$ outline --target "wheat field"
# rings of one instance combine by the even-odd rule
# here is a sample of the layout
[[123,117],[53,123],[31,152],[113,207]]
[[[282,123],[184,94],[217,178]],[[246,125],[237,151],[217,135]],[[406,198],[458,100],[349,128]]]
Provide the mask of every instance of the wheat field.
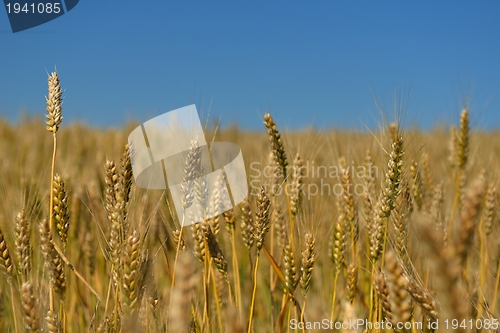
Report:
[[[472,129],[473,109],[458,110],[456,124],[424,132],[405,125],[403,120],[382,124],[378,131],[284,131],[270,113],[263,114],[262,131],[247,131],[236,128],[206,128],[206,139],[237,143],[242,149],[250,191],[246,200],[224,214],[182,229],[168,191],[141,189],[134,184],[127,138],[135,123],[116,129],[97,129],[77,124],[67,125],[63,120],[62,92],[57,72],[48,76],[47,112],[39,117],[24,117],[16,126],[0,119],[0,196],[0,326],[0,332],[406,332],[498,332],[500,267],[498,181],[500,157],[500,134]],[[193,170],[197,146],[193,144],[186,158],[186,177]],[[202,200],[204,185],[196,182],[189,190],[191,200]]]

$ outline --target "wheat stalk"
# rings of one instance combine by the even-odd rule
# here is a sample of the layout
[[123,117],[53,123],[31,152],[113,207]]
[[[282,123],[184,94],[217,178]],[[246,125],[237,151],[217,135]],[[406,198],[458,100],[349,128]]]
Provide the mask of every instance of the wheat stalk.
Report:
[[262,187],[259,194],[257,201],[257,211],[255,215],[255,225],[253,229],[255,230],[254,236],[255,238],[255,243],[257,250],[256,262],[255,263],[253,279],[253,287],[252,298],[250,307],[250,311],[248,328],[247,333],[251,333],[252,330],[255,300],[257,285],[257,275],[259,263],[259,257],[260,251],[264,244],[264,240],[266,235],[270,228],[270,200],[266,192],[264,187]]
[[[195,179],[200,175],[201,161],[201,149],[196,138],[190,141],[190,148],[186,157],[185,161],[183,178],[180,187],[182,194],[181,202],[184,211],[183,214],[179,238],[182,238],[184,226],[185,212],[192,204],[196,195],[194,189]],[[174,286],[175,282],[175,272],[181,243],[179,242],[177,246],[174,263],[174,274],[172,278],[171,290]]]
[[331,311],[330,320],[333,320],[334,316],[335,307],[337,290],[337,285],[339,276],[343,265],[345,260],[346,242],[346,238],[345,217],[344,213],[340,213],[336,223],[335,224],[333,233],[330,257],[334,265],[334,270],[333,291],[331,305]]
[[[56,134],[63,119],[62,112],[62,92],[59,78],[56,71],[48,76],[48,95],[46,98],[46,125],[47,125],[46,129],[53,134],[53,148],[51,172],[50,185],[49,212],[49,223],[48,221],[49,232],[52,232],[53,228],[53,223],[54,191],[53,184],[55,169],[57,146],[57,139]],[[54,306],[52,285],[51,284],[50,297],[50,311],[54,312]]]

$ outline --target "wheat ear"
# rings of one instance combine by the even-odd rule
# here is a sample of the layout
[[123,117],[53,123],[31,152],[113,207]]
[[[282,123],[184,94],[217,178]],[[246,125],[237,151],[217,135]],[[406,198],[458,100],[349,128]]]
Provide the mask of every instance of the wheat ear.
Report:
[[18,262],[18,272],[23,282],[28,280],[28,276],[31,270],[32,262],[31,255],[30,232],[28,220],[26,218],[24,210],[17,214],[16,219],[16,228],[15,226],[16,239],[15,243],[16,247],[16,254]]
[[[53,184],[55,168],[57,145],[57,139],[56,134],[62,121],[62,91],[59,78],[56,71],[48,76],[48,95],[46,98],[46,112],[47,110],[46,118],[47,130],[53,134],[53,149],[51,170],[50,187],[49,210],[49,223],[48,221],[49,232],[51,233],[53,229],[53,219],[54,191]],[[52,313],[54,312],[53,291],[51,284],[50,297],[50,309]]]
[[4,272],[7,278],[8,283],[10,287],[11,294],[11,298],[14,324],[16,333],[18,332],[16,310],[14,296],[15,296],[13,282],[12,280],[13,276],[13,271],[14,269],[10,253],[5,240],[4,235],[0,229],[0,267]]
[[300,285],[302,294],[304,299],[303,302],[301,317],[301,322],[304,322],[304,317],[306,306],[306,297],[310,287],[312,277],[312,273],[314,269],[314,265],[316,260],[315,245],[315,239],[312,233],[308,232],[304,236],[305,240],[304,245],[304,249],[302,253],[301,264],[302,262],[301,270]]
[[287,170],[288,164],[287,157],[281,137],[280,133],[277,129],[275,121],[269,113],[264,114],[264,125],[266,126],[269,138],[271,142],[274,159],[275,163],[280,166],[282,174],[285,180],[287,179]]
[[335,224],[332,239],[330,257],[334,265],[334,272],[333,289],[331,305],[331,309],[330,320],[333,320],[334,316],[336,300],[338,279],[343,265],[345,260],[346,240],[345,215],[341,212]]
[[253,284],[253,289],[251,302],[250,309],[249,321],[247,333],[251,333],[252,331],[253,320],[257,283],[257,275],[259,263],[260,251],[264,244],[264,240],[266,235],[270,228],[270,200],[266,192],[264,187],[262,187],[259,194],[257,201],[257,211],[255,215],[255,226],[254,228],[255,232],[254,236],[257,250],[256,260],[254,269]]
[[136,310],[139,299],[139,293],[141,286],[139,285],[140,263],[140,257],[141,253],[140,244],[140,237],[137,231],[135,231],[128,237],[123,254],[123,276],[122,289],[125,297],[124,308],[129,315],[133,314]]
[[[411,320],[411,302],[407,291],[405,288],[407,284],[407,279],[403,274],[403,270],[399,264],[393,251],[388,251],[385,256],[386,268],[388,277],[390,282],[388,283],[389,301],[392,314],[392,320],[395,325],[398,323],[405,323]],[[401,332],[407,332],[407,329],[402,329]]]
[[460,201],[461,193],[463,192],[465,176],[465,168],[468,160],[469,150],[469,134],[470,130],[469,125],[469,114],[468,109],[463,109],[461,115],[459,133],[452,133],[456,135],[455,142],[454,152],[456,159],[455,163],[456,167],[455,190],[455,195],[453,204],[449,230],[453,232],[455,220],[455,215]]
[[39,324],[38,316],[38,312],[35,299],[33,293],[33,287],[31,282],[24,282],[21,287],[21,295],[22,307],[24,315],[25,329],[31,332],[39,332],[40,329]]
[[[196,138],[190,141],[190,148],[185,160],[183,179],[180,187],[182,194],[181,200],[183,211],[183,215],[180,228],[179,238],[182,238],[183,230],[184,229],[185,215],[186,210],[192,205],[196,194],[195,191],[195,180],[200,173],[201,161],[201,149]],[[175,282],[175,271],[181,244],[179,241],[176,251],[173,270],[174,272],[172,279],[171,290],[174,286]]]
[[[478,235],[480,258],[480,272],[479,299],[482,300],[484,297],[484,290],[486,282],[487,269],[489,262],[489,257],[487,249],[488,247],[488,236],[492,233],[493,222],[495,218],[496,212],[497,195],[496,188],[493,183],[489,183],[484,199],[482,215],[480,221],[478,228]],[[481,318],[483,307],[483,302],[480,300],[480,306],[478,310],[478,314],[476,318]]]
[[69,219],[68,198],[65,187],[65,183],[60,176],[56,174],[54,177],[53,190],[54,194],[53,197],[53,201],[54,207],[53,207],[55,223],[56,223],[56,228],[61,239],[63,246],[63,250],[65,251],[67,243],[69,225],[68,221]]

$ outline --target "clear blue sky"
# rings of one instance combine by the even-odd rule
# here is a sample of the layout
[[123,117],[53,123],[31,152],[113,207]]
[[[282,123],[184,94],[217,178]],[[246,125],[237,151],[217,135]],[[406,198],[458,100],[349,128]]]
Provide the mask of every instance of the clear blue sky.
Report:
[[46,72],[57,66],[65,93],[64,120],[81,120],[97,126],[119,126],[129,119],[144,120],[194,101],[204,118],[211,103],[211,116],[220,117],[225,125],[236,123],[247,128],[261,128],[261,116],[269,107],[283,127],[296,128],[314,124],[317,128],[374,126],[380,120],[375,101],[393,115],[394,94],[400,97],[411,93],[409,123],[426,127],[436,122],[447,123],[458,119],[462,100],[472,96],[472,117],[475,125],[484,128],[500,128],[500,1],[495,1],[203,1],[81,1],[72,11],[55,20],[29,30],[12,34],[5,10],[0,9],[0,116],[15,119],[23,109],[30,113],[45,113]]

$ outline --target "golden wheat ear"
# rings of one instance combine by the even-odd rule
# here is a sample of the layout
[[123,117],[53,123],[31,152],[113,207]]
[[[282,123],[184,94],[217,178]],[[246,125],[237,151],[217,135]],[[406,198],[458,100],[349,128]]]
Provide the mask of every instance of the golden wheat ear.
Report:
[[69,217],[68,198],[65,187],[65,183],[57,173],[54,177],[53,188],[53,209],[56,228],[62,242],[63,246],[63,250],[65,251],[67,244],[69,225]]
[[262,187],[259,193],[257,200],[257,212],[255,213],[254,232],[255,244],[257,249],[257,253],[254,270],[252,298],[250,308],[249,321],[247,333],[252,332],[253,322],[255,303],[257,284],[257,276],[259,264],[260,251],[264,245],[265,237],[269,230],[271,226],[270,221],[270,207],[271,203],[269,197],[266,192],[264,187]]
[[284,264],[285,284],[285,289],[283,293],[293,295],[295,289],[297,278],[297,270],[296,266],[295,255],[292,249],[291,245],[288,240],[284,248],[283,259]]
[[16,239],[15,243],[16,247],[16,254],[18,262],[18,272],[21,277],[22,281],[28,281],[28,276],[31,270],[32,263],[31,254],[30,233],[29,224],[25,214],[24,210],[17,214],[16,219],[16,228],[15,226]]
[[45,218],[40,224],[40,240],[41,250],[47,267],[49,272],[50,281],[51,287],[62,299],[66,290],[66,279],[64,271],[62,259],[61,258],[54,247],[53,239],[50,230],[48,222]]
[[300,284],[303,296],[305,297],[310,287],[312,276],[312,272],[314,269],[314,265],[316,260],[315,245],[316,242],[314,237],[311,232],[306,232],[304,238],[305,238],[304,249],[302,253],[301,264],[302,262],[301,273]]
[[132,315],[136,310],[139,300],[138,296],[141,288],[140,281],[140,254],[141,256],[140,237],[138,232],[134,230],[131,235],[128,236],[123,254],[123,278],[122,287],[124,299],[123,300],[123,306],[127,315]]
[[255,218],[254,227],[255,233],[254,235],[257,251],[261,250],[264,243],[265,237],[271,226],[270,221],[270,200],[263,186],[257,199],[257,211],[255,214]]
[[217,269],[223,276],[227,278],[228,272],[228,265],[223,253],[216,238],[212,231],[212,230],[207,222],[201,222],[201,226],[205,239],[205,241],[209,251],[209,253]]
[[438,306],[434,296],[428,291],[411,278],[408,278],[407,284],[406,284],[405,288],[415,302],[427,315],[433,319],[438,319],[439,314],[438,311]]
[[5,240],[4,235],[0,229],[0,266],[9,280],[11,280],[13,276],[13,269],[14,269],[9,249],[8,250],[7,244]]
[[58,130],[63,118],[62,115],[62,92],[59,78],[57,72],[53,72],[48,78],[48,95],[46,98],[46,112],[47,110],[46,118],[47,130],[55,134]]
[[264,125],[266,126],[270,141],[271,141],[272,149],[275,163],[280,166],[282,174],[286,181],[288,177],[287,170],[288,164],[287,157],[281,137],[281,135],[277,129],[275,121],[269,113],[264,114]]
[[28,331],[33,332],[39,332],[40,330],[39,321],[38,317],[39,311],[37,308],[37,303],[34,296],[33,290],[33,286],[31,282],[24,282],[21,287],[21,294],[22,308],[24,315],[24,319],[25,327]]
[[247,198],[240,203],[241,216],[240,217],[241,221],[240,225],[241,229],[241,234],[245,245],[250,252],[255,243],[255,239],[254,235],[255,231],[254,228],[254,224],[251,210],[248,198]]

